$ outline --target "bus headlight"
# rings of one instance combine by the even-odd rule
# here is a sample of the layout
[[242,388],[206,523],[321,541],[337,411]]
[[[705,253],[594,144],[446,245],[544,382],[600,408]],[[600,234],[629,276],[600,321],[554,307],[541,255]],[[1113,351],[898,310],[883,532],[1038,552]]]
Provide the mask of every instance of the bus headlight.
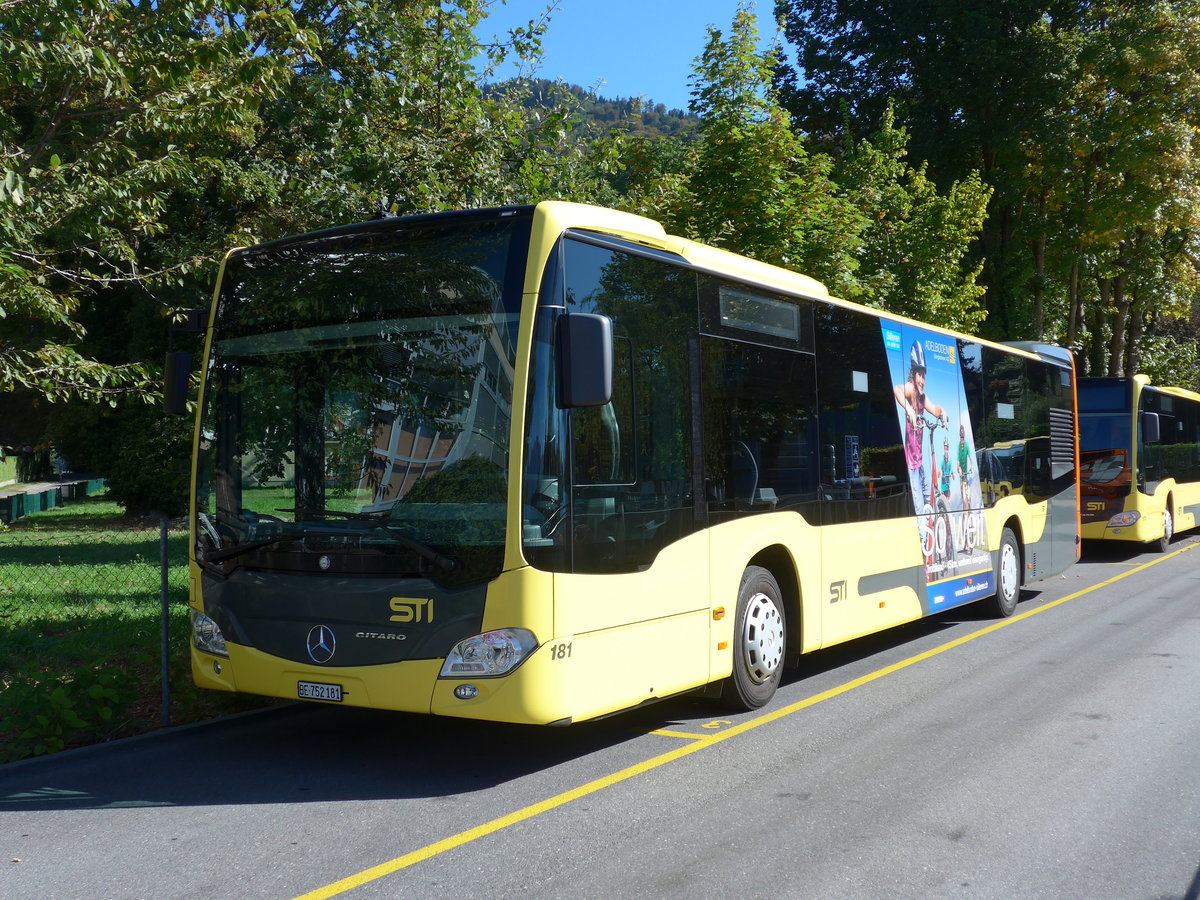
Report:
[[224,637],[218,625],[213,619],[203,612],[193,608],[191,611],[192,635],[194,646],[204,652],[219,656],[228,657],[228,653]]
[[1111,517],[1108,523],[1108,527],[1126,527],[1131,526],[1137,522],[1140,516],[1138,512],[1131,511],[1119,513]]
[[515,628],[505,628],[477,635],[461,641],[453,647],[447,656],[439,677],[492,677],[504,675],[519,666],[537,646],[537,640],[533,633],[525,629]]

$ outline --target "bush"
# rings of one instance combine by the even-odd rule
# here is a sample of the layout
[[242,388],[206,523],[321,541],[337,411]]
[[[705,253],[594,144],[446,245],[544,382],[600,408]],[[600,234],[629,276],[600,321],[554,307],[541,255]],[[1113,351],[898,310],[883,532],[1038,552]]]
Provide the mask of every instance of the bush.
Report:
[[53,480],[54,475],[52,459],[48,450],[35,450],[31,448],[25,448],[18,451],[16,459],[16,479],[24,483]]
[[77,471],[86,471],[107,480],[109,498],[119,503],[130,514],[164,513],[169,516],[182,515],[187,508],[192,425],[190,416],[165,416],[159,408],[136,401],[127,401],[114,408],[97,406],[69,405],[54,415],[49,429],[52,442]]
[[7,737],[0,752],[0,762],[57,752],[67,747],[105,739],[112,727],[115,713],[128,704],[134,695],[130,676],[120,669],[86,669],[73,674],[36,680],[16,680],[4,690],[5,716],[0,721],[0,733]]

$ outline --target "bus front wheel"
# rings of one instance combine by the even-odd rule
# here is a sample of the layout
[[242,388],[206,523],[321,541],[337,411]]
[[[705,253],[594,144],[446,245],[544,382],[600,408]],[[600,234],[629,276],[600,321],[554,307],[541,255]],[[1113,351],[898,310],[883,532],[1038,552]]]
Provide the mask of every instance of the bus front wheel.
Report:
[[1173,499],[1169,497],[1163,513],[1163,535],[1154,545],[1155,549],[1161,552],[1167,551],[1174,534],[1174,529],[1172,509]]
[[776,691],[782,673],[786,639],[786,614],[779,586],[773,575],[766,568],[751,566],[746,569],[741,582],[734,625],[733,648],[733,672],[722,687],[722,699],[732,707],[744,710],[758,709],[767,703]]
[[1004,618],[1012,615],[1016,608],[1020,592],[1021,574],[1020,553],[1015,535],[1010,528],[1004,527],[994,575],[996,584],[995,594],[991,599],[990,606],[995,615]]

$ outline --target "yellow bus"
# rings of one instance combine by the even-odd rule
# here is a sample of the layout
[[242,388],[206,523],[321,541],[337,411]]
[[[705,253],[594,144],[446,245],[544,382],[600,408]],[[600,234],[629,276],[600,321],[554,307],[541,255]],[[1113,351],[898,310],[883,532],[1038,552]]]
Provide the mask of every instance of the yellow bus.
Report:
[[[979,599],[1011,615],[1022,584],[1060,572],[1078,557],[1078,472],[1071,356],[1055,348],[995,345],[840,301],[815,280],[670,235],[653,220],[596,207],[549,201],[533,206],[384,219],[231,251],[222,265],[208,327],[194,450],[190,583],[193,676],[202,688],[534,725],[575,723],[699,688],[747,710],[769,701],[784,669],[802,654]],[[1021,440],[1035,459],[1019,494],[983,496],[979,459]]]
[[1129,377],[1083,378],[1079,382],[1082,512],[1083,538],[1141,543],[1165,551],[1176,533],[1196,527],[1200,513],[1200,394],[1184,388],[1154,386],[1146,375]]

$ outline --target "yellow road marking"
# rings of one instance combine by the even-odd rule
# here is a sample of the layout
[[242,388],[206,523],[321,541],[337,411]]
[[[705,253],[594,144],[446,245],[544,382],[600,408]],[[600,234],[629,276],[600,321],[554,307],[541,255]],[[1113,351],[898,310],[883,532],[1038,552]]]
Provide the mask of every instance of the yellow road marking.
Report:
[[695,740],[707,738],[709,735],[669,730],[667,729],[659,729],[649,732],[649,734],[659,736],[682,738]]
[[693,738],[690,743],[570,790],[365,870],[300,896],[295,900],[321,900],[338,895],[519,823],[747,732],[844,694],[1055,607],[1131,576],[1200,545],[1190,544],[1097,584],[1003,620],[805,699],[711,734],[695,735],[660,730],[651,733]]

